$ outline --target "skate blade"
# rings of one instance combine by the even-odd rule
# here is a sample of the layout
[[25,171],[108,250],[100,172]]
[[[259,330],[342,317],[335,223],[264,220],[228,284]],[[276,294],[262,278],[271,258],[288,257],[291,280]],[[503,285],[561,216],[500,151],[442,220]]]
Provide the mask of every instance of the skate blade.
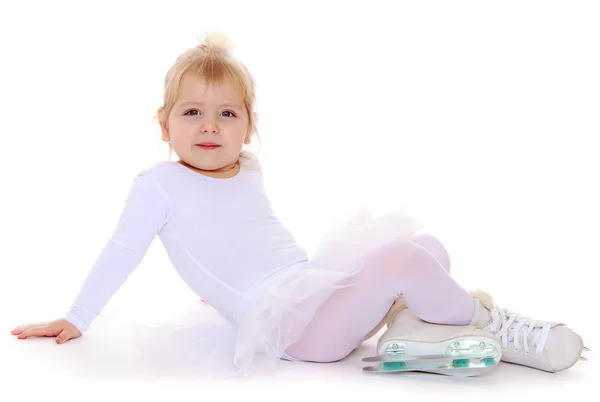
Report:
[[391,362],[385,362],[381,365],[377,367],[372,366],[364,367],[362,372],[371,373],[383,373],[406,372],[413,371],[431,373],[453,376],[469,377],[479,375],[489,371],[497,365],[500,360],[500,356],[479,359],[447,359],[417,360],[406,362],[399,361]]
[[479,376],[488,372],[496,366],[489,366],[491,367],[475,368],[469,368],[457,370],[458,369],[446,369],[442,368],[420,369],[418,368],[392,371],[388,370],[383,370],[377,367],[367,367],[363,368],[363,372],[371,374],[378,374],[400,372],[400,371],[407,372],[419,372],[429,374],[436,374],[449,376],[456,377],[472,377]]
[[[579,359],[581,361],[586,361],[587,363],[588,359],[586,357],[582,356],[580,356]],[[585,346],[583,346],[582,351],[585,351],[590,352],[591,350]]]
[[[420,371],[457,376],[473,376],[488,371],[499,363],[502,354],[500,345],[495,342],[491,342],[474,339],[457,339],[448,343],[443,354],[410,355],[410,350],[425,350],[421,348],[414,348],[409,342],[399,341],[388,344],[381,355],[364,358],[362,362],[377,362],[382,363],[375,367],[371,366],[363,368],[363,371],[370,373],[385,372]],[[434,346],[434,350],[440,347]]]
[[403,341],[391,342],[380,355],[364,358],[362,362],[406,361],[424,359],[481,359],[495,356],[498,352],[500,347],[496,342],[485,341],[474,339],[457,339],[448,343],[443,354],[411,354],[411,343]]
[[442,356],[424,356],[420,358],[410,358],[406,359],[394,358],[388,359],[384,356],[375,356],[371,358],[363,359],[363,362],[380,362],[383,364],[389,363],[388,367],[415,366],[422,366],[420,365],[431,367],[431,366],[438,367],[451,363],[454,359],[448,356],[444,355]]
[[409,362],[419,360],[425,360],[438,359],[453,360],[458,358],[463,359],[479,359],[484,358],[493,357],[498,353],[494,350],[490,350],[486,353],[462,353],[458,356],[454,354],[421,355],[410,356],[399,354],[388,354],[369,357],[361,359],[364,362]]

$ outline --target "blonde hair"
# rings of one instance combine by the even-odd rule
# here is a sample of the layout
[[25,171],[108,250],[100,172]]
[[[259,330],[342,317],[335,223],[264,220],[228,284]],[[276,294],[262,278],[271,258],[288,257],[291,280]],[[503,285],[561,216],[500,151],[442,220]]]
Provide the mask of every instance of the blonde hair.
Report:
[[[204,82],[208,85],[219,85],[226,82],[232,85],[241,95],[249,120],[249,132],[258,136],[256,116],[254,112],[256,101],[256,87],[254,79],[245,65],[231,55],[232,41],[224,34],[219,32],[205,34],[204,39],[196,46],[187,50],[178,57],[167,73],[164,79],[164,95],[163,104],[156,114],[156,118],[161,122],[166,122],[179,95],[180,84],[183,78],[189,75]],[[172,154],[172,146],[169,142],[169,160]]]

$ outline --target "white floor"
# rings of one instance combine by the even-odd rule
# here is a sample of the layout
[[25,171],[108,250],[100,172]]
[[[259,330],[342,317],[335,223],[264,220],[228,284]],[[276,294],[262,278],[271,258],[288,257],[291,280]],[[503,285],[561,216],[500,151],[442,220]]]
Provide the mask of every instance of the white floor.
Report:
[[[453,257],[452,276],[467,289],[481,288],[493,295],[498,305],[531,317],[565,322],[580,334],[591,349],[588,362],[581,362],[565,372],[553,374],[508,364],[501,364],[485,376],[469,379],[462,379],[419,373],[388,375],[363,374],[361,359],[373,354],[375,337],[342,362],[331,364],[312,364],[281,362],[277,372],[268,376],[222,381],[179,377],[161,378],[140,362],[132,342],[132,324],[168,320],[198,300],[174,271],[158,241],[151,247],[145,260],[110,301],[85,336],[58,346],[51,337],[18,340],[10,334],[11,329],[21,324],[58,319],[67,311],[97,255],[104,234],[94,232],[95,225],[82,225],[81,241],[77,241],[69,230],[75,223],[52,226],[51,215],[39,214],[40,229],[2,251],[0,277],[0,401],[42,401],[53,400],[118,401],[135,396],[150,401],[171,398],[191,398],[202,402],[208,395],[213,401],[246,399],[250,396],[262,396],[264,400],[321,401],[328,397],[342,401],[393,398],[438,398],[451,401],[477,397],[487,401],[505,400],[562,401],[597,401],[600,376],[597,352],[599,339],[597,284],[590,273],[597,272],[597,233],[589,229],[578,236],[556,237],[537,228],[533,234],[485,231],[484,224],[478,236],[448,235],[442,236]],[[62,238],[76,242],[78,252],[66,252]],[[37,251],[32,253],[30,244],[35,244]]]
[[[147,400],[170,398],[189,398],[200,401],[209,396],[213,400],[238,400],[252,395],[267,400],[323,400],[327,397],[343,400],[367,400],[371,397],[384,398],[433,397],[451,401],[477,397],[487,400],[516,399],[592,401],[598,389],[599,373],[597,359],[579,363],[565,372],[551,374],[510,364],[502,363],[492,371],[480,377],[464,379],[420,373],[384,374],[368,374],[361,372],[362,358],[371,355],[374,348],[374,340],[370,340],[344,361],[331,364],[317,364],[282,362],[275,373],[246,379],[212,380],[181,377],[158,377],[136,361],[136,355],[128,341],[127,324],[106,314],[92,332],[81,338],[58,346],[49,338],[18,340],[9,334],[11,325],[18,321],[15,314],[10,314],[10,320],[2,320],[0,342],[0,400],[7,401],[7,397],[13,395],[15,401],[78,400],[94,401],[119,400],[135,396]],[[112,325],[104,325],[112,320]]]

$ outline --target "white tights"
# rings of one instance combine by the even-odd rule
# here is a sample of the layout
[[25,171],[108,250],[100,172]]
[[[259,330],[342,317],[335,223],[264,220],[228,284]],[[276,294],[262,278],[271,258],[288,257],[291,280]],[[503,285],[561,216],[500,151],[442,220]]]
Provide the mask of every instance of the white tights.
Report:
[[352,286],[337,290],[319,309],[299,341],[288,348],[287,353],[289,357],[301,360],[317,362],[333,362],[344,358],[364,341],[365,336],[383,325],[383,319],[398,296],[402,295],[408,307],[422,320],[433,323],[452,325],[468,325],[474,314],[474,298],[450,276],[450,259],[448,253],[439,240],[432,236],[421,234],[406,240],[398,240],[381,247],[368,256],[363,269]]

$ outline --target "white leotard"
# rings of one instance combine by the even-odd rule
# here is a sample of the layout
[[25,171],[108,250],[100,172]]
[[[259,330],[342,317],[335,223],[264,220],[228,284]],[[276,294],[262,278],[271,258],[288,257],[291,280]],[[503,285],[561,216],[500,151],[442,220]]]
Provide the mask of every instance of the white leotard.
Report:
[[241,167],[238,175],[228,179],[218,179],[202,175],[176,162],[161,161],[146,169],[141,170],[133,182],[115,230],[93,267],[65,318],[83,333],[133,271],[142,261],[152,241],[158,236],[176,270],[191,289],[226,317],[234,319],[245,295],[257,285],[277,271],[308,260],[305,250],[299,246],[291,233],[274,214],[264,188],[262,170],[255,156],[245,151],[240,159]]

